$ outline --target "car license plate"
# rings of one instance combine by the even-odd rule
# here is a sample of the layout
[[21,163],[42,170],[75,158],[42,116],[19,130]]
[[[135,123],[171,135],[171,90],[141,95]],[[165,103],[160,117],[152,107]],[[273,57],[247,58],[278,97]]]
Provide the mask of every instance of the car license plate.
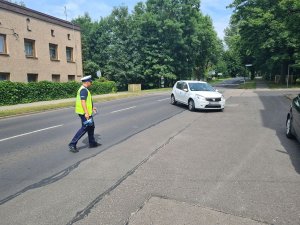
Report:
[[213,105],[219,105],[219,102],[211,102],[208,104]]

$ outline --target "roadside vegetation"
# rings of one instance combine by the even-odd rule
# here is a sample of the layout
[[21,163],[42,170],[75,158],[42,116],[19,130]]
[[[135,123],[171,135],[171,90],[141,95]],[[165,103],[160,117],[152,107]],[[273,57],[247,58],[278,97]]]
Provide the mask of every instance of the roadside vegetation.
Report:
[[247,81],[243,84],[239,85],[239,87],[237,88],[242,89],[256,89],[256,81],[254,80],[249,80],[251,81]]
[[205,80],[213,74],[222,74],[227,77],[244,76],[250,77],[261,76],[270,81],[274,81],[276,75],[283,84],[287,74],[293,75],[295,80],[300,72],[300,29],[300,2],[296,0],[276,0],[271,2],[266,0],[233,0],[229,7],[233,9],[230,25],[227,29],[225,37],[226,49],[218,37],[213,27],[211,18],[201,12],[201,0],[195,0],[191,1],[153,0],[137,3],[132,13],[128,13],[128,8],[124,6],[115,8],[110,15],[97,21],[92,21],[88,13],[77,18],[72,21],[82,27],[82,38],[84,69],[86,74],[93,74],[100,69],[103,76],[110,80],[115,81],[119,90],[126,90],[128,83],[142,83],[142,89],[148,89],[160,87],[161,82],[170,87],[179,79],[188,79]]
[[[18,107],[5,110],[0,110],[0,118],[5,117],[17,115],[27,114],[46,111],[51,110],[60,109],[58,108],[74,107],[75,103],[75,99],[74,98],[70,98],[62,101],[44,101],[43,104],[38,104],[34,105],[34,103],[31,105],[26,106]],[[159,88],[161,89],[143,90],[139,92],[122,92],[107,94],[97,95],[93,96],[93,102],[97,103],[98,102],[103,102],[120,99],[131,97],[144,95],[152,93],[163,92],[170,92],[172,88]]]
[[292,88],[300,88],[300,79],[295,80],[297,81],[288,84],[284,83],[285,84],[281,83],[276,83],[272,81],[268,81],[267,84],[269,88],[276,89],[281,88],[279,89]]
[[212,85],[220,83],[226,80],[230,79],[232,78],[227,77],[229,78],[219,78],[208,80],[207,82]]
[[234,10],[229,27],[226,31],[225,39],[228,49],[225,54],[225,58],[227,58],[227,66],[230,70],[232,74],[237,74],[241,75],[251,73],[252,79],[256,75],[262,76],[266,79],[274,82],[276,78],[281,83],[285,83],[285,79],[288,74],[294,76],[295,80],[300,73],[300,0],[254,0],[250,1],[246,0],[234,0],[230,6]]
[[[45,81],[25,83],[17,82],[4,81],[0,83],[0,94],[1,92],[0,101],[0,106],[7,105],[13,105],[23,103],[28,103],[40,101],[45,101],[58,99],[71,98],[76,96],[78,90],[81,85],[79,82],[68,82],[62,83]],[[92,94],[102,94],[113,93],[117,91],[115,82],[111,81],[105,81],[103,82],[95,81],[90,89]]]
[[147,0],[149,1],[137,3],[132,13],[129,13],[127,6],[115,7],[110,15],[97,21],[92,21],[88,13],[73,20],[72,22],[81,26],[82,30],[83,65],[85,74],[91,74],[95,76],[97,70],[100,69],[103,76],[110,80],[115,81],[119,90],[126,90],[129,83],[138,83],[142,84],[142,89],[149,89],[161,87],[162,79],[165,87],[171,87],[178,79],[206,79],[208,72],[213,70],[217,73],[226,73],[226,64],[223,59],[223,45],[216,32],[213,27],[212,19],[208,16],[203,14],[200,7],[200,0],[186,1],[181,0],[177,1],[169,0]]

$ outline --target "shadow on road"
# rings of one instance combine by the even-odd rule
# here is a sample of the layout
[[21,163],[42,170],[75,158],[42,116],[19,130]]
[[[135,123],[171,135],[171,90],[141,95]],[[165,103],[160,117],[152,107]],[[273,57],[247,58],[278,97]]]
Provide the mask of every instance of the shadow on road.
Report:
[[264,126],[269,128],[275,131],[277,136],[279,139],[285,151],[281,149],[276,149],[276,151],[280,153],[289,155],[292,164],[298,174],[300,174],[300,144],[294,139],[288,139],[285,134],[286,130],[285,129],[286,117],[289,109],[290,101],[283,96],[278,95],[272,95],[266,92],[256,92],[264,106],[264,110],[261,110],[261,116]]
[[[86,133],[84,140],[83,138],[82,143],[85,145],[78,147],[78,149],[79,151],[89,147],[89,142],[87,134]],[[96,134],[94,135],[96,142],[97,142],[101,144],[101,136],[100,134]]]

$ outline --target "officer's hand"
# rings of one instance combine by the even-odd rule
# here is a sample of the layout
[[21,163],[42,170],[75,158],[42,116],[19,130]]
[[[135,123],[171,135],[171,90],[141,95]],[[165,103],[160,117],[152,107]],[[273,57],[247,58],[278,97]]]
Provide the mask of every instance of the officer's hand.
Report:
[[87,119],[88,120],[90,116],[89,115],[87,112],[85,115],[86,120]]
[[93,110],[93,111],[95,114],[99,111],[96,110],[98,109],[94,107]]

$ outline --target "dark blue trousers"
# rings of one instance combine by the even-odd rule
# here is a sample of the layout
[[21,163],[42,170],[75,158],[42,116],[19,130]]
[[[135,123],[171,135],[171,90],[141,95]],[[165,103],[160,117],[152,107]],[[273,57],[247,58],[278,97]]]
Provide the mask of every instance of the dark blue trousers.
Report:
[[84,115],[80,115],[79,113],[79,116],[81,120],[81,124],[82,126],[77,132],[73,138],[69,145],[76,146],[77,143],[82,136],[86,133],[88,133],[89,144],[92,144],[96,142],[94,136],[94,131],[95,127],[94,123],[88,126],[83,123],[87,120]]

